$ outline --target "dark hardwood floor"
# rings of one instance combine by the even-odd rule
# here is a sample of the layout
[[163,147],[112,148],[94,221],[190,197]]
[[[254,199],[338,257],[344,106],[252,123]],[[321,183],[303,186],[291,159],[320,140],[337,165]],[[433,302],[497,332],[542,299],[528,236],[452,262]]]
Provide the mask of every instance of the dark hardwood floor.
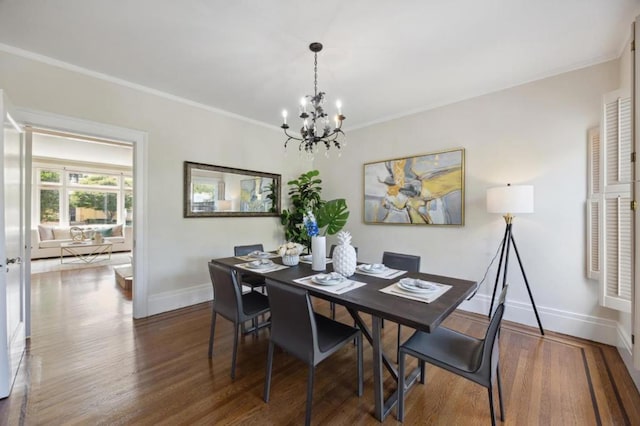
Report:
[[[105,424],[189,424],[296,425],[304,422],[307,370],[303,364],[282,351],[276,350],[270,404],[262,401],[268,332],[262,329],[257,337],[247,336],[239,344],[237,378],[232,382],[229,375],[233,331],[229,322],[219,319],[213,359],[206,357],[211,309],[207,303],[137,321],[131,319],[131,302],[115,284],[111,266],[33,275],[32,296],[33,333],[11,396],[0,402],[0,423],[10,425]],[[501,336],[501,364],[507,425],[640,425],[640,398],[615,348],[553,333],[541,338],[536,329],[505,322]],[[312,417],[314,424],[349,425],[379,424],[372,416],[373,403],[371,347],[365,343],[365,394],[360,398],[356,397],[355,349],[349,345],[321,364],[317,370]],[[490,425],[486,389],[434,367],[427,366],[427,384],[416,386],[408,393],[405,424],[462,425]],[[483,335],[487,320],[481,316],[459,312],[446,321],[446,325],[477,336]],[[388,322],[383,331],[386,349],[393,355],[396,329],[394,324]],[[338,307],[339,319],[351,322],[345,310]],[[328,312],[328,304],[318,300],[316,309]],[[383,424],[397,424],[394,412]],[[389,391],[394,387],[388,376],[386,386]],[[412,330],[402,327],[407,337]]]

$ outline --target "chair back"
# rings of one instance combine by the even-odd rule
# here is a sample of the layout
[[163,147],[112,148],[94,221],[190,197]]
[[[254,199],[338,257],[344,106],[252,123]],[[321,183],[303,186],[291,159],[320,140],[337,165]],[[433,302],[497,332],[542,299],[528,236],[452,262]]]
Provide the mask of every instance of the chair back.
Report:
[[224,317],[232,321],[238,321],[242,310],[242,302],[240,288],[237,283],[235,271],[229,269],[209,261],[208,265],[213,288],[214,298],[214,307],[215,311]]
[[493,314],[486,332],[482,349],[482,359],[478,371],[485,379],[492,382],[497,370],[499,359],[499,332],[505,308],[505,301],[508,285],[505,285],[501,293],[497,307]]
[[421,259],[420,256],[389,252],[384,251],[382,259],[382,263],[386,266],[393,269],[404,270],[410,272],[419,272]]
[[253,244],[251,245],[247,245],[235,246],[234,249],[234,256],[243,256],[247,255],[252,252],[257,251],[264,251],[263,244]]
[[314,315],[310,298],[306,290],[284,285],[267,279],[266,283],[271,313],[271,340],[291,354],[308,363],[313,363],[317,339],[317,332]]

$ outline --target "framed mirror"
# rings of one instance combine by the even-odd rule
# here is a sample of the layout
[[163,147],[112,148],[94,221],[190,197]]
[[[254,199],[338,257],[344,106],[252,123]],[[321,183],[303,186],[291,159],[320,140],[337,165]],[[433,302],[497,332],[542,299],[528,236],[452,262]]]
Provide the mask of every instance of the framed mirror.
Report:
[[203,217],[248,217],[279,216],[281,205],[281,176],[276,174],[184,161],[184,218]]

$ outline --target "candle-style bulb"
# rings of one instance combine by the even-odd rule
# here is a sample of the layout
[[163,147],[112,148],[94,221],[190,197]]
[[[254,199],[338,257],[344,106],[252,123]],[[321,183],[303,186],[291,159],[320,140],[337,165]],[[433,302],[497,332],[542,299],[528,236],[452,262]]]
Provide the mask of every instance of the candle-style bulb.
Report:
[[336,102],[336,106],[338,110],[338,114],[340,115],[342,114],[341,107],[342,109],[342,104],[340,100],[337,100]]
[[303,96],[303,98],[301,98],[301,100],[300,104],[303,111],[304,112],[306,112],[306,100]]
[[283,110],[282,112],[283,122],[284,120],[283,124],[287,124],[287,118],[288,114],[287,110]]

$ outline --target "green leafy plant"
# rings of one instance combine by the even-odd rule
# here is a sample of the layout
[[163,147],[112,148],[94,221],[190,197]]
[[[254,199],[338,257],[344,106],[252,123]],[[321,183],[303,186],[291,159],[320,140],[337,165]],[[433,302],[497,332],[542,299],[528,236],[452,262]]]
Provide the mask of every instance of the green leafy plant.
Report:
[[317,218],[318,226],[321,229],[325,228],[324,231],[324,235],[333,235],[339,232],[346,225],[349,213],[345,199],[334,199],[323,204],[318,210],[316,214]]
[[286,182],[290,187],[288,194],[290,198],[291,205],[290,209],[283,209],[281,216],[281,223],[284,227],[286,240],[302,244],[309,248],[311,240],[304,227],[304,215],[310,211],[316,216],[319,228],[324,230],[324,235],[332,235],[340,231],[346,224],[349,214],[347,207],[346,200],[342,199],[327,201],[322,200],[321,195],[322,188],[318,170],[312,170],[302,174],[296,179]]
[[268,186],[268,188],[266,193],[266,197],[269,201],[270,199],[271,205],[269,211],[270,212],[276,212],[277,207],[277,203],[276,186],[275,181],[272,181]]

